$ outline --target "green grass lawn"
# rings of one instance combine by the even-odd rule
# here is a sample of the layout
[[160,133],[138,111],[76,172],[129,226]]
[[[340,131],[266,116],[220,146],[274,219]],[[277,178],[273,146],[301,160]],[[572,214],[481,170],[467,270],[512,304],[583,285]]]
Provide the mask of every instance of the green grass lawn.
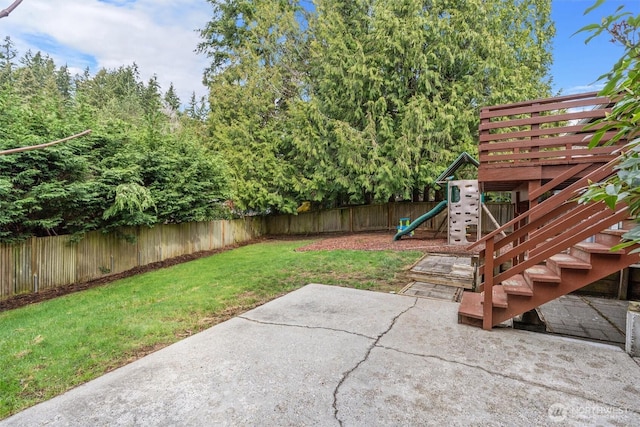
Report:
[[295,249],[311,242],[306,241],[258,243],[175,266],[113,282],[107,285],[14,310],[0,313],[0,419],[99,376],[106,372],[276,297],[310,283],[318,283],[384,291],[399,290],[406,283],[395,280],[395,275],[422,255],[418,252],[334,251],[299,252]]

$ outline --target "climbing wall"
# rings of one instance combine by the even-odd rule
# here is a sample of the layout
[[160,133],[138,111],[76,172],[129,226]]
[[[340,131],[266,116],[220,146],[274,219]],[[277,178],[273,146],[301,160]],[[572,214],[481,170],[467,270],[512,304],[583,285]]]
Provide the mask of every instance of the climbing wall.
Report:
[[477,180],[461,180],[457,181],[450,181],[448,187],[449,213],[448,212],[449,224],[448,243],[454,245],[465,245],[480,238],[480,194]]

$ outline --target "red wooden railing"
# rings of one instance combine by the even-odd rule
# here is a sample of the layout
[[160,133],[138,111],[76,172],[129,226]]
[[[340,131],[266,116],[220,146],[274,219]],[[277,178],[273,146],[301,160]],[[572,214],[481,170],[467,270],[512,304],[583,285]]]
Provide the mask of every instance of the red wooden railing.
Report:
[[[492,309],[493,287],[556,254],[625,219],[628,215],[626,205],[619,204],[613,212],[603,203],[579,204],[576,200],[580,193],[589,183],[602,181],[614,173],[613,168],[616,160],[612,160],[575,182],[564,190],[537,205],[471,245],[469,249],[484,243],[485,247],[480,253],[479,276],[485,279],[480,285],[478,291],[484,291],[483,320],[483,328],[490,329],[493,325]],[[514,227],[515,231],[504,238],[501,233],[510,227]],[[511,267],[501,273],[500,266],[511,261]]]
[[[612,103],[609,98],[598,96],[596,92],[586,93],[524,102],[513,104],[483,107],[480,113],[479,158],[480,162],[479,177],[488,170],[501,168],[538,165],[554,165],[588,163],[605,163],[614,157],[615,146],[601,146],[591,149],[587,147],[593,133],[598,127],[584,131],[585,125],[604,116],[611,111]],[[612,138],[615,130],[604,136],[603,141]]]

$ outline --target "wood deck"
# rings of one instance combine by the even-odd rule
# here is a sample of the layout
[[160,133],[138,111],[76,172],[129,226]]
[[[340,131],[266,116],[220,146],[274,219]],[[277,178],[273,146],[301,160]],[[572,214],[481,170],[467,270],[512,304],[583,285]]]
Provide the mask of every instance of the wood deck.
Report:
[[611,112],[612,101],[608,98],[599,97],[595,91],[590,93],[535,100],[513,104],[483,107],[480,114],[479,161],[478,177],[485,191],[512,191],[519,187],[527,188],[529,182],[534,182],[533,188],[541,187],[560,176],[566,176],[562,181],[556,180],[554,188],[562,188],[611,160],[622,141],[612,147],[604,144],[614,136],[615,131],[607,132],[598,147],[589,149],[588,145],[596,128],[585,130],[585,126]]

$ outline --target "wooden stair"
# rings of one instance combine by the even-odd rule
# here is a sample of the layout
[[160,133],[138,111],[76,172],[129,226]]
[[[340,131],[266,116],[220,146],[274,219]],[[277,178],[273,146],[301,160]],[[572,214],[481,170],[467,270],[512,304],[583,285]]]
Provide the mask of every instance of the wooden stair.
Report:
[[[544,263],[527,268],[522,274],[517,274],[493,286],[492,311],[492,327],[497,325],[520,314],[524,313],[556,298],[574,291],[638,262],[639,254],[629,254],[634,247],[623,250],[611,251],[611,247],[620,242],[620,237],[625,230],[604,230],[596,235],[595,242],[580,242],[570,248],[569,253],[562,253],[551,256]],[[459,323],[482,326],[484,292],[464,291],[458,314]]]
[[[639,245],[612,251],[612,247],[619,244],[625,232],[635,227],[636,222],[629,218],[628,207],[621,202],[612,209],[602,202],[581,204],[576,201],[584,188],[591,182],[601,182],[613,174],[615,161],[611,161],[583,177],[471,245],[469,249],[483,243],[486,247],[480,252],[477,275],[483,280],[475,292],[465,291],[462,296],[459,312],[459,322],[475,325],[488,329],[561,296],[581,288],[640,261],[639,253],[632,253]],[[514,231],[505,237],[501,234],[510,227]],[[493,289],[488,294],[484,289]]]
[[[619,151],[627,142],[614,128],[602,134],[597,147],[585,148],[597,127],[585,128],[584,123],[596,124],[598,119],[607,115],[618,100],[587,94],[529,101],[513,104],[483,107],[480,114],[478,178],[483,191],[515,191],[518,210],[524,209],[523,203],[528,202],[528,210],[470,245],[468,249],[484,246],[480,251],[476,276],[482,280],[475,292],[464,292],[459,311],[459,321],[481,326],[487,329],[554,299],[599,280],[640,260],[640,255],[631,253],[637,246],[611,252],[612,247],[620,243],[624,232],[634,227],[636,222],[628,222],[629,208],[622,202],[610,208],[603,201],[584,204],[577,203],[590,183],[603,183],[616,174]],[[574,113],[566,113],[576,106],[594,108]]]

